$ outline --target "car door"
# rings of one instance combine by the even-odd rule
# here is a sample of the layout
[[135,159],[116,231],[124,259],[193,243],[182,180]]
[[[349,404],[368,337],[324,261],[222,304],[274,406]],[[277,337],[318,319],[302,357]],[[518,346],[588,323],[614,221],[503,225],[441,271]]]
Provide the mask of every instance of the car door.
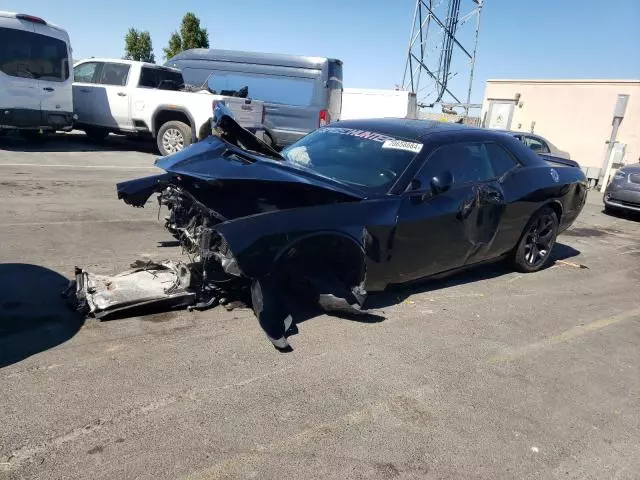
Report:
[[72,79],[70,73],[71,54],[68,35],[62,30],[38,23],[34,23],[36,38],[36,44],[37,60],[40,66],[39,86],[41,93],[41,108],[43,119],[43,124],[50,124],[57,118],[61,117],[55,113],[69,113],[73,111]]
[[109,62],[105,62],[100,71],[94,97],[94,124],[113,129],[120,130],[132,130],[133,128],[130,111],[130,100],[127,89],[127,84],[131,65],[126,63]]
[[74,112],[78,118],[77,123],[91,125],[96,121],[94,113],[96,102],[93,98],[97,96],[97,87],[96,82],[102,63],[93,61],[89,61],[76,64],[74,68],[73,96]]
[[[481,259],[496,234],[504,201],[504,197],[486,156],[481,155],[481,142],[455,142],[440,146],[430,154],[414,179],[410,190],[405,193],[399,212],[394,247],[392,283],[400,283],[413,280],[458,268]],[[444,191],[438,191],[438,182],[441,186],[449,180]]]

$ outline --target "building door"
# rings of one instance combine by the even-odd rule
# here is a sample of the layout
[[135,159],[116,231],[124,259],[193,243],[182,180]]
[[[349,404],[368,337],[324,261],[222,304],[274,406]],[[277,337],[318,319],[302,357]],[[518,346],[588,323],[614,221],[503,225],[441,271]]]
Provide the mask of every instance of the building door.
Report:
[[514,102],[503,102],[491,101],[489,105],[487,127],[493,129],[510,130],[515,106]]

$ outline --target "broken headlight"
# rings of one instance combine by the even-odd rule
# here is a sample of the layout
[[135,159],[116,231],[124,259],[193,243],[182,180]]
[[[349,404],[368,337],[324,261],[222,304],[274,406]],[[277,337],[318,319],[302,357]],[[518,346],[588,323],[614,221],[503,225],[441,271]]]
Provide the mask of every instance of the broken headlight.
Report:
[[219,236],[220,242],[217,249],[214,254],[220,263],[222,267],[225,272],[231,275],[237,276],[241,276],[242,272],[239,267],[236,259],[230,249],[227,242],[222,235],[218,234]]

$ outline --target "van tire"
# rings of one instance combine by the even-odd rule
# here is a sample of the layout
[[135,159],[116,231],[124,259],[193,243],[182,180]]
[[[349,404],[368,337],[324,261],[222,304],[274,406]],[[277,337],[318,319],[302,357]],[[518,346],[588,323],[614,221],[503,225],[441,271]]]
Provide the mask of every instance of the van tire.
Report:
[[161,126],[156,137],[157,147],[161,155],[165,156],[173,154],[186,148],[192,144],[192,131],[191,127],[183,122],[173,120],[165,123]]
[[20,130],[19,135],[25,140],[29,142],[41,144],[44,140],[44,135],[38,130]]
[[87,137],[96,142],[101,142],[105,140],[109,134],[109,131],[103,128],[96,127],[93,127],[85,129],[85,133]]

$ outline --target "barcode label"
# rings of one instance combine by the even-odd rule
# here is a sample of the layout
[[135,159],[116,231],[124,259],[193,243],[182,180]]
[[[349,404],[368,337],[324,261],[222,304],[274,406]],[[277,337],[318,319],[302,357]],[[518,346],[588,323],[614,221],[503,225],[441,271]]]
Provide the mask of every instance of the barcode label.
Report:
[[392,149],[409,151],[418,154],[421,150],[424,144],[397,140],[386,140],[381,147],[384,149]]

